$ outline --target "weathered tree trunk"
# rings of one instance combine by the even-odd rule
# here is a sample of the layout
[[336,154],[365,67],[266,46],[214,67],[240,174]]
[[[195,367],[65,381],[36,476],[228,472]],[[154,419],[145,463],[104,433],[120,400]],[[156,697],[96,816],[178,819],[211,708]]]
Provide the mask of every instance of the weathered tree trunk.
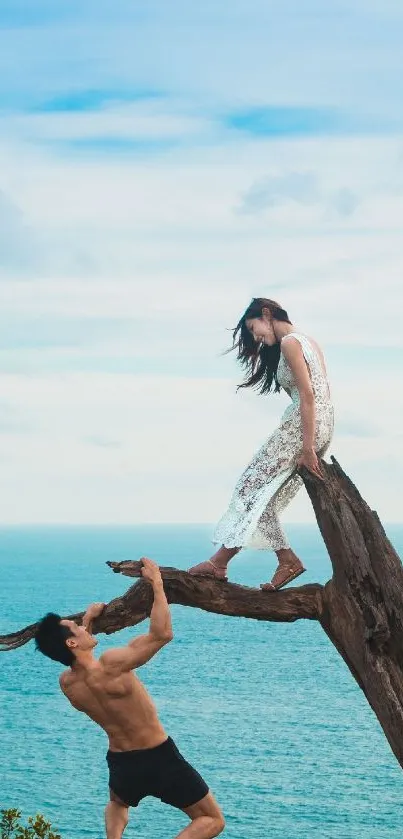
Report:
[[[379,721],[399,763],[403,768],[403,569],[399,558],[386,536],[377,514],[371,511],[352,482],[333,458],[333,466],[322,462],[325,481],[319,481],[304,471],[303,478],[333,565],[333,578],[324,586],[317,584],[290,588],[279,592],[270,592],[194,576],[172,568],[161,568],[165,589],[169,602],[203,609],[209,612],[269,621],[291,622],[301,618],[318,620],[346,663],[365,694]],[[151,587],[142,579],[121,596],[111,601],[94,625],[94,632],[112,633],[143,621],[150,613],[152,598]],[[34,624],[18,632],[0,637],[0,650],[11,650],[21,646],[33,638],[36,628]],[[114,572],[133,577],[141,577],[141,562],[126,561],[119,563],[108,563]],[[80,622],[83,613],[71,616]]]
[[333,458],[334,465],[326,468],[327,479],[324,485],[306,478],[305,482],[333,567],[333,577],[322,592],[320,623],[346,662],[372,707],[399,762],[403,768],[403,568],[399,557],[388,539],[376,513],[372,512],[354,485]]

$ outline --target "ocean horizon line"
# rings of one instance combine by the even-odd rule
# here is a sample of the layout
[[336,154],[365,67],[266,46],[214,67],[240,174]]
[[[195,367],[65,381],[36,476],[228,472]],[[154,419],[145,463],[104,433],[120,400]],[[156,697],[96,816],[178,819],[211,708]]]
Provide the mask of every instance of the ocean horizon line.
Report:
[[[44,521],[32,522],[28,521],[14,522],[0,522],[0,530],[7,529],[12,529],[22,527],[98,527],[102,528],[107,527],[131,527],[166,526],[201,526],[214,527],[216,522],[202,521],[194,521],[190,522],[177,520],[173,521],[115,522],[94,522],[90,521],[86,522],[65,521],[50,522]],[[304,526],[317,527],[317,523],[310,521],[293,521],[283,521],[285,526]],[[384,520],[383,524],[396,525],[403,525],[403,521]]]

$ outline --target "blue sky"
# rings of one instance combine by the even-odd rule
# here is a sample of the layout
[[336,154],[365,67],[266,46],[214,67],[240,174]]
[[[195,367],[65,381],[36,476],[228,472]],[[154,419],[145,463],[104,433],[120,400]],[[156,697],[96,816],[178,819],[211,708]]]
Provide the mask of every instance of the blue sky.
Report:
[[[277,422],[286,400],[234,393],[239,376],[233,358],[221,354],[228,344],[229,332],[252,295],[276,296],[289,311],[294,323],[321,341],[328,359],[338,419],[332,450],[383,520],[400,520],[398,469],[403,468],[401,372],[403,359],[402,312],[403,118],[403,6],[393,0],[338,0],[334,2],[241,0],[193,4],[180,0],[96,2],[2,0],[0,11],[0,452],[4,492],[0,522],[70,522],[213,521],[220,516],[238,473]],[[291,520],[312,521],[312,511],[302,494],[285,514]]]

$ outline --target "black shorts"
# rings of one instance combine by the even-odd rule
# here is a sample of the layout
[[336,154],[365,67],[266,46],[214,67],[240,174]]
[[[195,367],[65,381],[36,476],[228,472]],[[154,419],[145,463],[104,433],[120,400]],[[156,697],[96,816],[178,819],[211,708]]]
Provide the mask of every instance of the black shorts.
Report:
[[184,809],[198,802],[207,795],[209,788],[203,779],[183,757],[170,737],[166,741],[154,748],[120,752],[108,751],[106,759],[109,767],[109,786],[122,802],[129,806],[137,806],[143,797],[152,796],[174,807]]

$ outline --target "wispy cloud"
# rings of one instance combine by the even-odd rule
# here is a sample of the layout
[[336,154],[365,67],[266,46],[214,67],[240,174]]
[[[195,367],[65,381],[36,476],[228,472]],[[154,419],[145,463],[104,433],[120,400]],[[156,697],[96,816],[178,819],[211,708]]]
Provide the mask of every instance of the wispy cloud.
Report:
[[[37,429],[38,425],[29,414],[11,401],[0,399],[0,435],[18,435],[27,433],[31,433]],[[11,459],[13,455],[12,452],[3,451],[4,456],[8,455]]]
[[97,447],[117,449],[122,448],[122,441],[112,439],[107,437],[103,437],[92,435],[88,436],[83,438],[83,443],[88,443]]
[[289,171],[280,175],[266,176],[255,182],[251,186],[243,195],[237,211],[241,213],[259,213],[265,210],[292,202],[303,206],[320,205],[326,210],[333,209],[341,216],[349,217],[358,206],[360,201],[359,197],[348,187],[339,187],[334,191],[325,188],[321,185],[315,171]]
[[375,421],[372,421],[362,416],[355,416],[347,413],[346,414],[338,417],[337,429],[338,435],[348,437],[358,438],[359,440],[371,438],[382,438],[385,429]]
[[35,237],[23,212],[14,200],[4,191],[0,189],[0,268],[12,274],[16,273],[21,274],[31,271],[36,259],[36,248]]
[[149,143],[150,147],[174,140],[184,142],[188,137],[193,136],[199,139],[210,127],[209,121],[197,115],[184,113],[172,103],[168,104],[160,100],[152,103],[148,100],[123,105],[119,104],[100,108],[93,112],[91,108],[77,111],[72,110],[9,115],[1,119],[3,137],[33,143],[55,141],[67,143],[110,141],[112,154],[115,150],[113,143]]
[[47,113],[86,112],[93,112],[111,105],[116,106],[126,103],[146,102],[151,100],[164,98],[164,94],[162,91],[143,89],[136,90],[132,89],[126,91],[119,88],[115,89],[80,89],[66,92],[43,101],[29,109],[33,112]]
[[228,126],[256,137],[298,137],[322,135],[339,133],[345,125],[342,116],[333,111],[329,111],[325,109],[282,106],[267,106],[242,110],[229,115],[226,121]]

